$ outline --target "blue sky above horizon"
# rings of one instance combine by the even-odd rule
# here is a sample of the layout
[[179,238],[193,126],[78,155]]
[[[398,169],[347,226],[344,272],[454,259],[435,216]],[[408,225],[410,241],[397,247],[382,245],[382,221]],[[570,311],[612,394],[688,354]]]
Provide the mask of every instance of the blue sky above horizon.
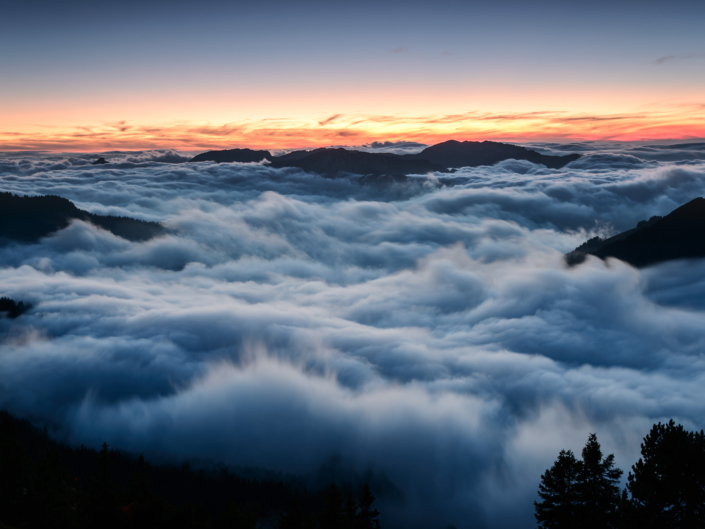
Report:
[[[593,118],[591,130],[563,120],[559,132],[543,123],[496,123],[490,130],[459,126],[460,133],[522,138],[534,130],[546,138],[569,136],[591,139],[631,139],[701,137],[705,134],[698,122],[705,104],[705,40],[700,23],[705,17],[705,3],[692,1],[662,2],[522,2],[506,0],[498,2],[288,2],[113,2],[109,3],[28,1],[7,6],[0,24],[0,68],[4,73],[0,112],[6,117],[0,129],[0,144],[9,142],[11,133],[25,141],[62,133],[68,147],[76,142],[65,134],[81,127],[90,129],[123,121],[134,127],[189,130],[202,125],[219,126],[231,123],[257,123],[253,146],[268,136],[282,143],[284,136],[261,124],[269,120],[291,120],[291,127],[278,124],[273,129],[297,129],[297,142],[336,143],[334,135],[309,128],[332,115],[354,116],[337,127],[353,127],[362,119],[367,124],[356,132],[361,140],[404,139],[424,128],[443,138],[452,131],[432,128],[433,117],[479,112],[494,116],[516,113],[557,112],[574,119]],[[419,118],[423,124],[381,130],[371,116]],[[633,127],[617,130],[606,122],[627,114]],[[134,146],[175,147],[162,132],[165,141]],[[116,148],[125,147],[117,134],[112,135]],[[228,140],[246,141],[242,134]]]

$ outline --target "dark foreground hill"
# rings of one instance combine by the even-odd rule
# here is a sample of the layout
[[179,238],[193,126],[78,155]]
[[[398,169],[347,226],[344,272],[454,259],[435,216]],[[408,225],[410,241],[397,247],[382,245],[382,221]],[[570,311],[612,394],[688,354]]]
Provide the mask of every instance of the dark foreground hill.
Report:
[[400,177],[410,174],[423,174],[435,171],[445,172],[445,167],[423,159],[408,159],[393,154],[371,153],[340,148],[334,149],[322,148],[309,151],[295,151],[283,156],[274,158],[271,163],[271,167],[297,167],[306,171],[315,172],[328,177],[333,177],[343,174],[349,174]]
[[126,217],[96,215],[79,209],[67,199],[56,196],[20,196],[7,192],[0,194],[0,239],[24,242],[35,242],[41,238],[66,227],[72,219],[84,220],[109,231],[116,235],[132,241],[143,241],[156,236],[163,232],[163,226],[155,222],[149,222]]
[[570,266],[582,262],[588,253],[602,258],[613,257],[629,263],[636,267],[643,267],[665,261],[677,259],[705,257],[705,199],[699,197],[678,208],[665,217],[653,217],[648,221],[641,221],[636,228],[607,239],[593,238],[566,255],[566,260]]
[[[15,418],[0,410],[0,527],[36,529],[184,529],[327,528],[374,529],[378,513],[373,508],[374,498],[366,484],[354,490],[347,489],[354,504],[343,510],[344,495],[333,483],[325,490],[312,491],[294,480],[270,472],[259,479],[242,477],[230,472],[224,465],[194,470],[186,463],[179,467],[151,465],[141,456],[136,457],[110,448],[105,444],[100,452],[84,447],[72,448],[51,439],[45,430],[37,429],[27,421]],[[359,493],[355,502],[352,492]]]
[[262,150],[240,149],[229,149],[231,150],[209,151],[198,155],[192,158],[189,162],[194,162],[213,161],[219,163],[234,163],[232,162],[247,163],[259,162],[264,159],[271,160],[273,155],[268,151]]
[[479,142],[471,141],[460,142],[455,140],[451,140],[429,147],[417,154],[403,156],[407,159],[425,159],[449,169],[454,168],[483,166],[492,165],[508,159],[525,160],[538,164],[542,164],[549,168],[557,169],[561,168],[567,164],[580,158],[580,154],[573,154],[562,156],[548,156],[520,146],[510,144],[488,141]]
[[411,174],[424,174],[430,172],[445,172],[450,169],[494,164],[509,159],[526,160],[552,168],[560,168],[581,157],[578,153],[562,156],[547,156],[526,148],[514,145],[489,141],[479,142],[450,140],[427,148],[420,153],[411,155],[400,155],[388,153],[372,153],[341,148],[325,148],[294,151],[282,156],[274,157],[267,151],[256,151],[248,149],[236,149],[221,151],[210,151],[198,155],[189,161],[242,162],[258,162],[264,159],[269,160],[272,167],[295,167],[329,177],[351,174],[376,177],[385,176],[398,179]]

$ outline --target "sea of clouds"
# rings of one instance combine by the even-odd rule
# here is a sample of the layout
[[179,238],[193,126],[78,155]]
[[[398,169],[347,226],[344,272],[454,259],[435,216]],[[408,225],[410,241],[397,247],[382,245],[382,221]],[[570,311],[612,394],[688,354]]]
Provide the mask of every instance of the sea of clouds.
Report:
[[160,221],[168,228],[164,237],[134,244],[81,221],[35,244],[0,246],[0,294],[34,304],[33,310],[16,320],[0,319],[0,407],[49,427],[54,435],[70,443],[97,446],[104,441],[161,462],[221,461],[234,467],[257,467],[320,480],[371,481],[387,528],[532,528],[533,505],[540,476],[564,447],[579,453],[591,431],[625,471],[638,459],[640,441],[654,422],[673,418],[693,430],[705,427],[705,261],[674,261],[639,271],[619,261],[590,258],[581,266],[567,269],[562,256],[591,236],[615,234],[705,194],[705,145],[607,144],[532,144],[544,153],[582,152],[586,156],[557,171],[514,159],[491,166],[411,177],[408,183],[364,187],[351,178],[327,179],[292,168],[272,169],[262,164],[183,163],[190,155],[171,151],[102,154],[114,163],[93,167],[94,155],[0,153],[0,192],[60,195],[91,212]]

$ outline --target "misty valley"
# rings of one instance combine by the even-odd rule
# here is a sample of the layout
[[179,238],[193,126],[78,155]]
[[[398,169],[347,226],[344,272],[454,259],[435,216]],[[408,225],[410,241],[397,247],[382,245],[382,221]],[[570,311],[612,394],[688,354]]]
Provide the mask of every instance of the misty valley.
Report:
[[666,142],[497,143],[448,141],[435,145],[395,142],[307,150],[117,151],[89,154],[34,152],[0,153],[0,411],[0,525],[1,529],[115,527],[332,529],[511,528],[697,528],[705,526],[705,181],[705,144]]

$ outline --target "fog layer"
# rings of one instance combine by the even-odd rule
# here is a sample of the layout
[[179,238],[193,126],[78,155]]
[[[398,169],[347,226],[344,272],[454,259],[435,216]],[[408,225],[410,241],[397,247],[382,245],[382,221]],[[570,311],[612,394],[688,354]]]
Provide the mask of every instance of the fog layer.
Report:
[[513,159],[491,167],[467,168],[450,175],[416,175],[407,183],[376,187],[258,164],[181,164],[189,155],[175,152],[111,153],[112,164],[92,167],[93,155],[0,154],[0,192],[61,195],[89,212],[162,221],[169,231],[163,237],[135,244],[80,221],[36,244],[0,246],[0,295],[32,303],[35,308],[16,320],[0,319],[0,407],[52,427],[52,432],[73,444],[110,444],[164,461],[221,461],[234,466],[253,466],[301,475],[371,480],[386,527],[531,527],[539,477],[564,447],[579,451],[592,431],[625,471],[638,457],[639,443],[652,423],[672,418],[691,428],[705,428],[705,262],[671,262],[639,271],[619,261],[590,258],[582,265],[568,270],[562,256],[592,235],[612,235],[654,215],[663,215],[705,193],[705,145],[537,145],[531,146],[551,155],[582,151],[586,156],[558,171]]

